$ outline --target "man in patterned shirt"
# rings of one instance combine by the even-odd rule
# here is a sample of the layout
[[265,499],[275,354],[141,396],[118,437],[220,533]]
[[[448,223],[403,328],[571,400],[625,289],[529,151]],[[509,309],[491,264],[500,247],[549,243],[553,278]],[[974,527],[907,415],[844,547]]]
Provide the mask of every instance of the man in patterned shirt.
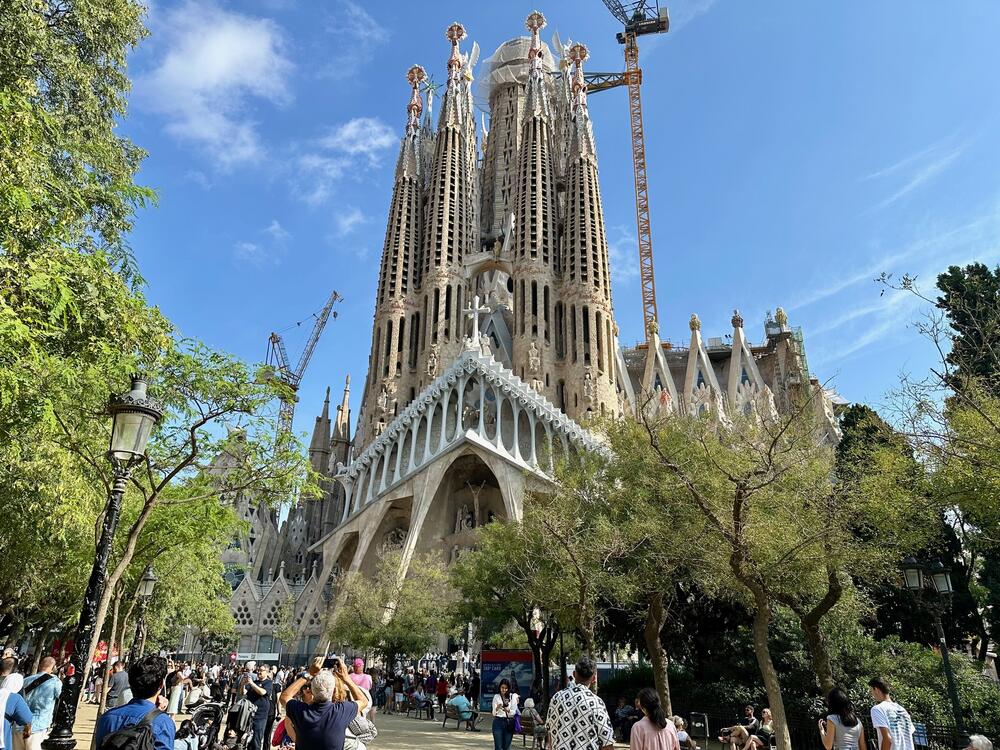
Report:
[[575,666],[573,683],[555,694],[552,698],[547,717],[547,725],[550,750],[610,750],[614,744],[613,729],[604,703],[591,689],[596,677],[596,666],[588,656],[582,656]]

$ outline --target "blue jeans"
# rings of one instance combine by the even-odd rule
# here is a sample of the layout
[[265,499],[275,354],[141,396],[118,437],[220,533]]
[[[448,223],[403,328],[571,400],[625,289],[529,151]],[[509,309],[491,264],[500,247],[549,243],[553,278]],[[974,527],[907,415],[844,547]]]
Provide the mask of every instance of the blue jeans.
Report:
[[494,717],[492,727],[492,731],[494,742],[494,750],[509,750],[513,739],[513,730],[511,726],[511,722],[507,719],[499,717]]

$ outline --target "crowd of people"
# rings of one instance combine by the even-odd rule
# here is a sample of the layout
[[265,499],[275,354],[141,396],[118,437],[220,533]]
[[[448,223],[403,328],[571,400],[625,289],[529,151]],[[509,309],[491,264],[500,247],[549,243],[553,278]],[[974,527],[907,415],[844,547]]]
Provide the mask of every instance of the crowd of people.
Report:
[[[272,667],[250,661],[243,665],[179,662],[150,654],[127,666],[118,661],[87,683],[85,699],[97,702],[106,689],[106,711],[98,718],[93,746],[97,750],[266,750],[364,750],[377,736],[376,713],[415,713],[431,718],[449,706],[468,731],[479,731],[480,678],[472,662],[448,671],[449,661],[426,658],[413,667],[366,671],[364,661],[319,656],[306,668]],[[510,750],[514,735],[531,733],[538,744],[551,750],[610,750],[617,739],[635,750],[700,750],[682,717],[667,715],[654,688],[642,688],[631,703],[620,697],[612,715],[594,688],[597,665],[585,656],[576,663],[571,681],[544,706],[518,694],[518,686],[503,678],[492,701],[490,721],[494,750]],[[36,671],[25,678],[16,659],[8,651],[0,661],[0,712],[3,716],[2,750],[39,750],[49,734],[66,671],[50,655],[39,660]],[[868,683],[873,702],[868,712],[875,735],[869,743],[862,717],[843,688],[836,688],[827,695],[825,715],[818,721],[819,741],[826,750],[914,750],[917,729],[905,708],[893,700],[887,682],[875,678]],[[716,739],[724,750],[768,750],[774,745],[775,725],[770,711],[747,705],[737,723],[721,729]],[[989,738],[972,734],[967,750],[994,750]],[[176,726],[180,714],[192,714]]]

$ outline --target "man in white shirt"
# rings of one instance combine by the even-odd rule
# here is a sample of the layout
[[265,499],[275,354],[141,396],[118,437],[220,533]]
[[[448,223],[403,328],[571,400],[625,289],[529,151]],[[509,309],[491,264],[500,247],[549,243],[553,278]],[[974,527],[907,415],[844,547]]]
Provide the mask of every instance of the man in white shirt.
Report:
[[870,692],[876,703],[871,709],[871,721],[879,736],[878,750],[914,750],[913,736],[915,728],[911,718],[906,709],[892,700],[888,684],[883,679],[875,678],[869,681]]

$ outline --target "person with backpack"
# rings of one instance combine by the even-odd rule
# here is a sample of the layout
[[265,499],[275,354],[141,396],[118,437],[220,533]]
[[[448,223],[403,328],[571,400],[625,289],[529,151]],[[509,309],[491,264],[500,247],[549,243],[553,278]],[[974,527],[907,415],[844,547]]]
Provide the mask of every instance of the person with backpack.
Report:
[[94,747],[98,750],[174,750],[175,726],[173,719],[163,712],[168,703],[162,694],[167,673],[166,659],[155,655],[148,655],[133,663],[127,670],[133,697],[127,704],[110,709],[98,719],[94,737]]
[[32,731],[29,738],[24,738],[21,733],[15,733],[13,738],[14,750],[40,750],[42,742],[47,738],[52,723],[54,710],[62,691],[62,683],[53,673],[55,666],[55,658],[47,656],[40,661],[39,672],[25,679],[21,694],[32,713]]

